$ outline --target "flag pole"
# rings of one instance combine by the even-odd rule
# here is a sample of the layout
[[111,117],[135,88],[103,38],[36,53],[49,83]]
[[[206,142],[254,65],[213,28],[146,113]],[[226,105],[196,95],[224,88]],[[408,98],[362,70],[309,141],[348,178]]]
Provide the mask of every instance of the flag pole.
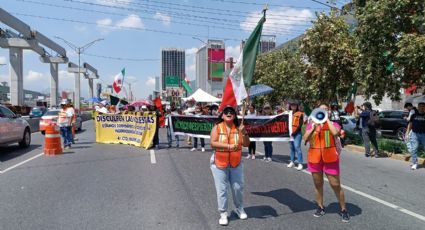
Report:
[[[249,97],[251,87],[250,86],[247,90],[247,93],[248,97],[243,102],[242,114],[242,118],[241,125],[242,123],[243,125],[245,116],[247,104],[249,105],[250,102]],[[263,9],[262,11],[263,15],[264,21],[266,20],[266,12],[268,9],[268,4],[266,4]]]

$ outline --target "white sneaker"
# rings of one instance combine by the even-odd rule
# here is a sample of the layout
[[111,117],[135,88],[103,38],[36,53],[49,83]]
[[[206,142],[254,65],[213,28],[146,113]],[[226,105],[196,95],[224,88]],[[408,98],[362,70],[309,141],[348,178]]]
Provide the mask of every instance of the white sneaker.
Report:
[[411,167],[412,170],[416,170],[417,168],[417,164],[413,164]]
[[196,151],[198,149],[195,148],[193,148],[189,151]]
[[239,208],[235,209],[235,211],[239,218],[243,220],[247,219],[248,217],[246,213],[243,208],[237,209]]
[[221,225],[228,225],[228,217],[227,212],[222,212],[221,214],[220,212],[220,216],[219,223]]
[[204,152],[205,152],[205,148],[202,148],[201,151]]
[[267,157],[263,157],[262,161],[267,161]]
[[265,160],[268,162],[271,162],[272,161],[271,157],[269,157]]
[[291,168],[295,166],[294,162],[292,161],[286,166],[289,168]]
[[251,156],[253,155],[249,154],[248,155],[246,158],[247,159],[251,159]]
[[254,160],[256,158],[255,155],[251,155],[253,156],[250,158]]
[[299,171],[303,170],[303,165],[302,164],[298,164],[297,168],[295,168]]

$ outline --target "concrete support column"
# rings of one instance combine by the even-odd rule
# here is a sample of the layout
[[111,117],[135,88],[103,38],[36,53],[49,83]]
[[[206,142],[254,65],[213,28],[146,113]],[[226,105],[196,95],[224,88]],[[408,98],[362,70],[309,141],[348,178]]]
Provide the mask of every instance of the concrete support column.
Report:
[[74,108],[79,110],[80,108],[80,73],[75,73],[75,80],[74,97]]
[[11,82],[10,91],[10,101],[12,105],[16,105],[20,106],[24,105],[24,101],[23,78],[23,49],[19,48],[9,48],[9,60],[10,64],[9,69],[9,73]]
[[57,106],[58,104],[58,63],[50,63],[50,71],[51,75],[50,82],[50,106]]
[[[89,89],[89,95],[90,99],[94,97],[93,90],[93,79],[88,78],[90,79],[88,79]],[[92,103],[90,100],[89,105],[91,109],[92,107]]]

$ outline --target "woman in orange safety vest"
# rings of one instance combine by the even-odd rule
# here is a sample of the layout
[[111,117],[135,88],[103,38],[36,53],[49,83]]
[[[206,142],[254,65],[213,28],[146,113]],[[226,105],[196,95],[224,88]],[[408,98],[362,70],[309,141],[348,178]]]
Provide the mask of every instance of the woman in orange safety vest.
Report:
[[[350,217],[346,208],[345,198],[343,190],[342,190],[340,181],[339,156],[335,140],[340,133],[341,128],[338,124],[327,119],[324,123],[320,124],[312,122],[308,124],[306,131],[303,137],[306,142],[307,140],[310,144],[308,152],[308,170],[311,172],[315,186],[316,200],[318,207],[314,215],[316,217],[322,217],[325,213],[323,202],[323,185],[324,181],[323,177],[323,173],[325,173],[328,179],[330,185],[337,197],[341,208],[340,214],[343,222],[349,222]],[[320,108],[329,112],[329,109],[327,105],[321,105]]]
[[214,179],[217,195],[218,209],[220,213],[219,225],[228,225],[228,215],[227,211],[228,205],[228,184],[232,188],[233,200],[236,209],[235,211],[240,219],[246,219],[247,215],[244,210],[243,203],[243,190],[244,186],[243,165],[241,161],[242,146],[247,147],[249,146],[249,137],[246,130],[243,125],[239,125],[238,119],[236,115],[236,110],[231,106],[226,106],[223,111],[219,116],[219,121],[212,129],[210,136],[210,145],[216,151],[211,158],[211,166],[210,166]]

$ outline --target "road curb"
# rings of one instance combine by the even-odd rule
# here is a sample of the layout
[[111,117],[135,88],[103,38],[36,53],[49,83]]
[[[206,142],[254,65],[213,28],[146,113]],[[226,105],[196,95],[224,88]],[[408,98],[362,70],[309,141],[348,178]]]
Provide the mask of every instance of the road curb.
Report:
[[[388,158],[404,161],[409,161],[411,156],[410,155],[393,153],[389,152],[384,152],[382,153],[386,155],[382,157],[390,157]],[[352,152],[364,154],[365,150],[363,146],[351,145],[345,145],[344,148],[345,150],[352,151]],[[418,164],[423,165],[425,164],[425,159],[423,158],[418,157]]]

